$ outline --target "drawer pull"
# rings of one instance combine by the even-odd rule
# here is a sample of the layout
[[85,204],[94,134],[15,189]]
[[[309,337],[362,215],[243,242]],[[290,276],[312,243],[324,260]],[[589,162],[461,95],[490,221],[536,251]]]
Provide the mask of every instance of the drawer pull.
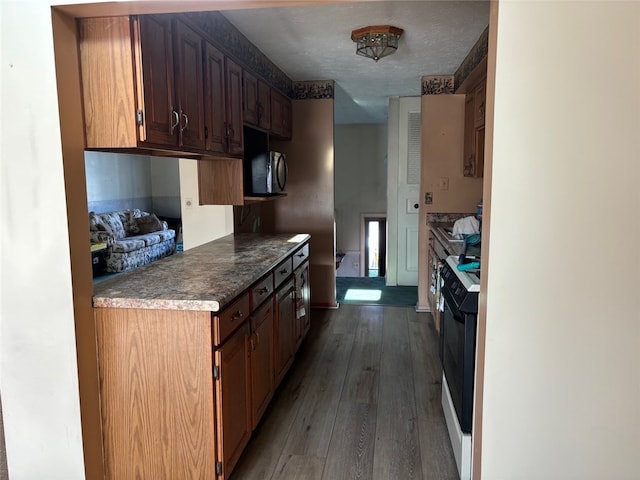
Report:
[[265,294],[269,292],[268,288],[264,287],[263,287],[259,289],[258,288],[257,293],[261,296]]
[[237,312],[232,315],[231,320],[237,320],[243,318],[243,314],[242,312],[238,310]]
[[301,257],[299,258],[303,258],[305,255],[305,254],[301,252],[302,253],[300,253],[295,256]]
[[282,275],[284,275],[288,273],[288,270],[287,269],[283,269],[278,272]]

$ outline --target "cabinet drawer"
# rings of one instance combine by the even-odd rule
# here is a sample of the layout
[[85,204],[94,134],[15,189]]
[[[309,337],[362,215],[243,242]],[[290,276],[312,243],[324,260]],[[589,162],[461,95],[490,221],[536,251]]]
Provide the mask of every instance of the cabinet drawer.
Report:
[[250,312],[250,296],[248,292],[240,297],[218,314],[213,316],[213,321],[214,341],[215,345],[219,345],[225,341],[229,336],[249,318]]
[[309,255],[309,244],[307,243],[301,248],[293,254],[293,270],[297,269],[300,265],[308,259]]
[[281,262],[274,270],[274,289],[277,289],[280,285],[286,279],[292,274],[293,268],[293,262],[292,257],[288,257],[285,261]]
[[250,291],[251,303],[251,311],[253,311],[268,298],[273,292],[274,288],[273,277],[273,273],[270,273],[260,281],[253,285]]

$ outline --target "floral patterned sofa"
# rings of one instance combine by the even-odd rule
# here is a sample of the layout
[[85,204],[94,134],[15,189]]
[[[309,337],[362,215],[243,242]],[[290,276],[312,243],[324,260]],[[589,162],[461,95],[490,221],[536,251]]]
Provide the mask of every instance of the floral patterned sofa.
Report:
[[105,257],[106,268],[107,272],[121,272],[137,268],[174,253],[176,248],[175,241],[175,231],[168,228],[167,223],[158,219],[154,214],[136,209],[101,213],[89,212],[91,242],[105,242],[107,246]]

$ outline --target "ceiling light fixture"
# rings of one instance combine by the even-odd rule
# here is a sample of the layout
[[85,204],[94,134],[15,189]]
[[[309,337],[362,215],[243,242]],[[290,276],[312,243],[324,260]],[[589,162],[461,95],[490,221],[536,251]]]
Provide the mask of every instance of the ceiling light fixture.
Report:
[[389,55],[395,52],[398,47],[398,41],[403,32],[403,29],[388,25],[379,25],[375,26],[368,26],[352,31],[351,38],[357,45],[356,54],[370,58],[377,62],[381,58]]

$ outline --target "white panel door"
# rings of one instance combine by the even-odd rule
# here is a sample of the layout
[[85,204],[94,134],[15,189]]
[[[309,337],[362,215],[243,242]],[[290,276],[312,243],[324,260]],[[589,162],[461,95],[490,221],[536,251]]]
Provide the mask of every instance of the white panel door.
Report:
[[421,155],[421,101],[419,97],[400,98],[399,133],[399,150],[397,202],[398,218],[397,284],[405,286],[418,286],[418,220]]

